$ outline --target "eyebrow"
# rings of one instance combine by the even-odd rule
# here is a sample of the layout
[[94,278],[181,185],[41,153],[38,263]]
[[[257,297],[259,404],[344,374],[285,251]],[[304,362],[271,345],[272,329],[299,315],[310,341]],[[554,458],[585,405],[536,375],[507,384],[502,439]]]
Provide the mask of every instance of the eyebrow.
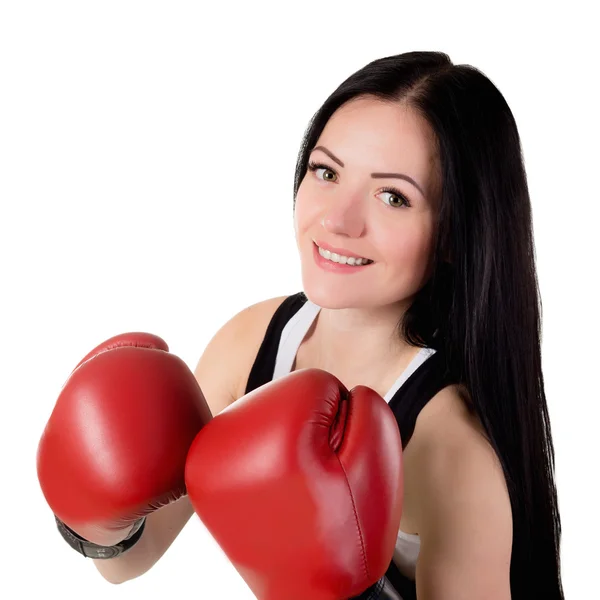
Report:
[[[409,176],[405,174],[399,173],[388,173],[376,172],[371,174],[371,178],[397,178],[402,179],[410,183],[419,190],[424,197],[426,196],[422,188]],[[331,159],[342,167],[344,167],[344,163],[333,154],[333,153],[323,146],[315,146],[311,152],[311,153],[317,150],[320,150],[329,156]]]

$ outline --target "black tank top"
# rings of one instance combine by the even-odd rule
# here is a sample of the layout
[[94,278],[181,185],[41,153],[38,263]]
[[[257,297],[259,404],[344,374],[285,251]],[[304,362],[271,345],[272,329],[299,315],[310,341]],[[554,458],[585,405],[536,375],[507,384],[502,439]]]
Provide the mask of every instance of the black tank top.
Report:
[[[401,386],[391,399],[389,405],[396,416],[404,449],[409,442],[415,427],[416,420],[421,410],[433,396],[446,386],[456,383],[455,379],[451,376],[442,352],[438,350],[421,364]],[[245,392],[248,393],[272,380],[281,334],[287,323],[306,302],[307,298],[302,291],[286,298],[275,312],[269,323],[264,337],[250,372]]]
[[[389,405],[395,416],[400,432],[403,448],[407,446],[412,436],[418,415],[430,399],[446,386],[456,383],[455,379],[451,376],[442,352],[438,350],[423,362],[400,387],[390,400]],[[266,332],[250,372],[245,392],[247,394],[272,380],[282,331],[288,322],[307,301],[307,297],[302,291],[286,298],[280,305],[269,322]],[[404,576],[392,561],[385,575],[404,600],[416,599],[415,582]],[[374,586],[357,598],[365,600],[378,597]]]

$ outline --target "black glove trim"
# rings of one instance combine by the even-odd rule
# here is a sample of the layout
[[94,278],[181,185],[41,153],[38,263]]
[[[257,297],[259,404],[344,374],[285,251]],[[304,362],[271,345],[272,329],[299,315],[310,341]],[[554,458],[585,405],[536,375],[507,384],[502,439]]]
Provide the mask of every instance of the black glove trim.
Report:
[[355,596],[348,600],[403,600],[403,597],[398,592],[387,578],[385,575],[383,577],[358,596]]
[[57,527],[62,536],[72,548],[87,558],[98,559],[109,559],[121,555],[135,545],[139,540],[145,528],[145,516],[138,520],[127,537],[116,545],[110,546],[104,546],[93,543],[80,536],[55,516]]

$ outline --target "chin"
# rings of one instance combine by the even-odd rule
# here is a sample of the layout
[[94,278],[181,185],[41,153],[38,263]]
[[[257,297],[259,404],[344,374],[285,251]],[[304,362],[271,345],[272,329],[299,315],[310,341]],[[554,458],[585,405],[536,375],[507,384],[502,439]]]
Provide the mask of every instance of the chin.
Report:
[[339,285],[334,286],[328,285],[318,285],[312,282],[303,282],[303,289],[304,293],[311,302],[322,308],[331,309],[358,308],[365,308],[373,305],[373,301],[366,297],[362,290],[355,289]]

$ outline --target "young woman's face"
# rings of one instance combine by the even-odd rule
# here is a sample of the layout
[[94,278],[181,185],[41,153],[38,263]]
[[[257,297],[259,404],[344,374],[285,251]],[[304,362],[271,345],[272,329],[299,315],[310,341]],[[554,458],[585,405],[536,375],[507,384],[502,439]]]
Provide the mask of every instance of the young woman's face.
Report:
[[[312,301],[325,308],[374,307],[401,302],[413,296],[426,282],[429,277],[439,181],[433,135],[426,122],[407,107],[363,97],[352,100],[338,109],[329,120],[309,157],[309,167],[297,193],[295,212],[295,233],[300,256],[304,291]],[[342,263],[347,262],[346,257],[361,257],[373,262],[364,265],[334,263],[327,252],[324,257],[319,253],[334,248]]]

